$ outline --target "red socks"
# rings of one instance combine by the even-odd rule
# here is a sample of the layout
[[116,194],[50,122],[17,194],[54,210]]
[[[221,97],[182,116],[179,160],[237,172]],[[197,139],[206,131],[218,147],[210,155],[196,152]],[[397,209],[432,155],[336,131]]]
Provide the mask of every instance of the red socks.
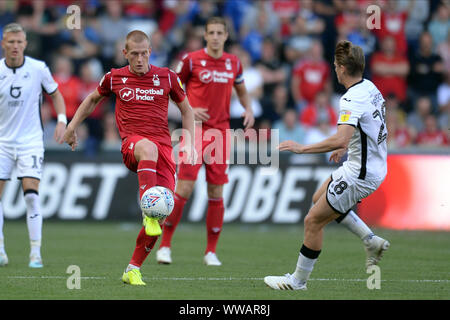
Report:
[[133,266],[141,267],[142,264],[150,252],[153,248],[158,238],[158,236],[149,236],[145,234],[145,229],[146,228],[142,227],[138,236],[136,240],[136,246],[131,259],[130,264],[135,265]]
[[217,243],[223,226],[224,210],[223,198],[219,198],[215,199],[208,199],[208,207],[206,219],[207,235],[207,246],[205,251],[205,255],[208,252],[215,252]]
[[184,207],[187,201],[188,200],[184,198],[175,193],[174,196],[175,203],[174,208],[171,214],[166,219],[164,225],[161,242],[160,247],[171,247],[171,240],[174,232],[181,219]]
[[[159,236],[153,236],[153,237],[145,235],[145,229],[146,228],[142,227],[138,236],[136,240],[136,246],[131,259],[130,264],[140,267],[150,252],[157,240]],[[139,190],[140,200],[144,192],[148,189],[156,185],[156,162],[149,160],[141,160],[138,164],[137,174],[138,174]]]
[[141,199],[144,192],[148,189],[156,185],[156,163],[155,161],[147,160],[141,160],[138,164],[137,175],[138,173],[139,189],[140,199]]

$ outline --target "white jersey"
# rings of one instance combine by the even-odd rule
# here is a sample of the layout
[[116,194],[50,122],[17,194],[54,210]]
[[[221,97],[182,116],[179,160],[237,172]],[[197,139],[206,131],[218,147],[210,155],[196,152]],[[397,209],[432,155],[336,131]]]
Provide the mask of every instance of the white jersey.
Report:
[[43,146],[43,134],[40,108],[42,101],[42,89],[50,94],[56,91],[58,85],[54,80],[45,62],[25,56],[24,62],[21,66],[14,68],[8,67],[4,58],[0,60],[0,144],[7,146],[27,145],[38,146]]
[[343,163],[343,167],[348,170],[359,179],[371,181],[379,181],[384,179],[387,173],[387,143],[386,145],[387,132],[385,120],[385,101],[380,92],[372,82],[366,79],[364,79],[350,87],[340,100],[340,110],[338,124],[346,124],[351,125],[357,128],[351,138],[348,148],[348,160]]

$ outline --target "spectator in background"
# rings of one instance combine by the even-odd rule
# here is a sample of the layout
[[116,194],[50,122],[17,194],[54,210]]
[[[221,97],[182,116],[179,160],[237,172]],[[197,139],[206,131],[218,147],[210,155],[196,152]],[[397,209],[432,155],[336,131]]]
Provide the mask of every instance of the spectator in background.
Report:
[[[83,101],[91,92],[97,88],[102,75],[104,74],[103,70],[96,60],[91,60],[82,64],[80,68],[80,81],[81,79],[79,94],[79,101]],[[103,136],[102,120],[108,100],[109,99],[103,99],[85,121],[88,128],[89,139],[88,139],[86,147],[90,148],[92,153],[96,152]]]
[[421,131],[419,133],[416,140],[416,143],[421,146],[432,147],[441,147],[448,146],[449,142],[446,133],[439,129],[435,115],[430,114],[426,116],[425,123],[425,128]]
[[407,41],[408,49],[408,53],[415,52],[418,46],[418,39],[420,35],[424,30],[425,23],[428,18],[430,10],[428,1],[420,0],[398,0],[398,9],[401,11],[409,11],[409,13],[405,25],[405,34]]
[[440,57],[442,58],[444,65],[444,70],[447,70],[448,73],[450,69],[450,31],[447,35],[447,37],[446,41],[439,44],[437,48],[437,52]]
[[411,127],[414,140],[418,132],[424,131],[425,127],[425,120],[428,115],[432,114],[432,104],[431,99],[427,96],[422,96],[417,99],[414,111],[408,114],[407,121],[408,125]]
[[106,12],[99,17],[98,22],[98,33],[101,38],[101,54],[102,60],[106,61],[110,61],[113,57],[115,53],[116,47],[116,43],[121,40],[124,39],[128,32],[128,24],[127,20],[123,17],[123,13],[122,2],[117,0],[109,0],[104,3],[106,7]]
[[438,120],[439,126],[442,130],[446,130],[450,136],[450,68],[445,75],[446,82],[441,84],[438,88],[437,93],[437,98],[439,114]]
[[[359,23],[357,28],[347,34],[347,40],[351,41],[354,44],[360,46],[363,50],[365,57],[365,61],[366,65],[370,65],[370,60],[372,55],[375,50],[376,44],[376,38],[373,34],[367,27],[367,17],[364,13],[359,18]],[[364,71],[363,77],[367,78],[371,78],[370,73],[370,68],[365,68],[365,73]]]
[[263,101],[263,118],[269,120],[269,127],[273,123],[281,119],[282,116],[288,108],[291,108],[289,101],[289,93],[287,87],[283,84],[278,84],[274,89],[271,100],[267,101]]
[[127,60],[125,59],[122,51],[125,46],[125,42],[124,40],[120,40],[116,42],[115,47],[114,55],[111,59],[105,60],[103,59],[102,63],[104,71],[105,70],[109,70],[113,68],[120,68],[126,65],[127,64]]
[[[4,26],[15,21],[16,19],[17,3],[15,0],[14,2],[0,1],[0,34],[3,34],[3,26]],[[1,53],[1,49],[0,47],[0,51]]]
[[[348,0],[343,3],[342,11],[337,14],[334,21],[335,26],[337,30],[338,36],[338,41],[346,39],[349,34],[354,32],[359,29],[360,21],[360,17],[362,13],[358,5],[358,0]],[[362,15],[365,16],[365,14]]]
[[[309,103],[302,111],[299,118],[301,124],[304,126],[309,128],[319,126],[320,121],[325,122],[329,126],[335,126],[337,122],[337,117],[336,113],[334,109],[330,103],[328,94],[324,91],[320,91],[316,96],[314,103]],[[322,138],[317,141],[323,140]]]
[[274,33],[278,30],[278,22],[275,15],[272,15],[267,8],[268,2],[258,2],[258,6],[250,11],[251,15],[249,15],[243,23],[240,32],[241,46],[250,54],[252,63],[259,60],[261,57],[262,46],[264,38]]
[[410,129],[406,124],[406,122],[402,120],[399,114],[396,110],[388,109],[386,111],[386,122],[388,134],[387,139],[387,144],[388,148],[392,149],[403,148],[407,147],[411,145],[413,141],[413,134]]
[[280,26],[279,34],[283,40],[284,40],[290,37],[292,33],[291,26],[291,21],[297,16],[300,9],[300,2],[293,0],[275,0],[271,2],[271,11],[276,14],[278,18]]
[[[229,51],[231,53],[236,54],[242,63],[244,81],[250,98],[251,107],[253,111],[256,125],[262,115],[262,107],[259,100],[262,98],[263,90],[263,78],[261,73],[256,67],[252,66],[249,53],[240,48],[238,52]],[[233,90],[233,92],[230,104],[230,125],[231,129],[242,128],[242,115],[245,111],[244,107],[242,106],[236,93]]]
[[41,115],[41,122],[43,130],[43,137],[44,147],[50,146],[53,147],[59,146],[59,145],[54,139],[54,134],[57,122],[53,117],[52,114],[52,108],[50,104],[46,101],[42,104],[40,111]]
[[389,94],[393,94],[397,96],[401,103],[405,102],[407,94],[407,83],[406,79],[409,72],[409,63],[406,57],[397,53],[395,45],[396,45],[394,37],[387,36],[383,38],[381,45],[381,52],[374,53],[371,60],[371,66],[372,80],[384,97],[388,96]]
[[374,31],[379,41],[383,41],[384,37],[390,36],[394,38],[396,43],[396,49],[398,54],[403,55],[407,55],[408,50],[405,31],[405,26],[408,16],[409,12],[412,8],[413,2],[412,0],[407,8],[398,8],[398,0],[387,0],[385,6],[381,9],[380,28],[374,29]]
[[[321,113],[317,118],[316,122],[316,126],[309,128],[306,134],[305,139],[305,144],[312,144],[320,142],[336,133],[337,129],[336,128],[336,122],[332,125],[330,125],[330,121],[328,113]],[[321,157],[326,161],[331,158],[330,157],[333,152],[327,152],[327,153],[315,155]],[[281,138],[280,141],[284,141]]]
[[446,4],[441,2],[433,18],[428,26],[428,30],[433,40],[433,44],[435,49],[440,44],[446,41],[447,37],[450,32],[450,10],[448,7],[448,3]]
[[155,30],[151,36],[151,54],[149,59],[149,63],[158,67],[166,67],[169,63],[169,56],[170,48],[168,44],[164,39],[163,33],[159,30]]
[[300,10],[297,16],[295,17],[290,29],[292,34],[304,34],[315,37],[320,35],[325,29],[325,21],[321,18],[314,12],[313,7],[314,4],[312,0],[302,0],[301,3]]
[[102,127],[103,129],[103,138],[101,146],[102,150],[111,150],[120,151],[121,145],[121,139],[118,132],[116,125],[114,112],[110,111],[104,114]]
[[275,88],[278,84],[285,84],[287,80],[287,73],[281,62],[279,58],[279,52],[277,44],[273,38],[265,38],[262,45],[261,58],[255,64],[261,74],[263,78],[263,96],[262,100],[264,104],[271,100],[273,92]]
[[307,58],[298,62],[294,68],[292,74],[291,91],[298,111],[300,111],[307,105],[305,104],[314,102],[317,93],[324,90],[328,92],[330,89],[330,68],[327,62],[323,58],[323,53],[322,44],[318,41],[314,41],[312,45]]
[[393,148],[401,148],[406,147],[412,144],[415,133],[407,124],[406,120],[407,116],[405,112],[400,108],[398,99],[395,95],[391,94],[385,97],[386,107],[386,121],[388,133],[387,141],[388,147]]
[[417,96],[425,95],[430,96],[433,102],[433,107],[436,107],[436,90],[442,80],[444,67],[441,57],[433,52],[433,47],[431,35],[427,32],[423,32],[420,39],[418,52],[412,56],[411,63],[411,70],[409,80],[409,94],[414,102]]
[[218,10],[217,5],[215,2],[207,0],[200,0],[197,4],[198,9],[195,13],[191,19],[191,24],[193,28],[199,28],[203,31],[204,26],[209,18],[214,16],[216,15]]
[[276,121],[273,125],[272,129],[279,130],[279,141],[293,140],[301,144],[305,144],[306,132],[298,121],[298,115],[295,109],[287,109],[284,113],[281,120]]
[[[80,100],[81,82],[80,78],[74,74],[74,67],[73,63],[69,58],[62,56],[57,56],[54,61],[53,68],[54,74],[54,78],[58,85],[59,90],[63,96],[66,104],[66,117],[71,120],[82,100]],[[52,117],[56,117],[55,112]]]

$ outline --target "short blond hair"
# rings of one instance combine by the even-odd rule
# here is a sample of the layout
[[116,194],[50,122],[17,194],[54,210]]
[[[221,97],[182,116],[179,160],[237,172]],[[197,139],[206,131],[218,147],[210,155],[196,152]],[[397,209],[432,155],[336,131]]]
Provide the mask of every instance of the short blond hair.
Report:
[[337,43],[335,53],[335,60],[337,65],[344,66],[350,76],[359,76],[364,73],[365,63],[365,57],[362,48],[358,46],[353,44],[347,40],[342,40]]
[[150,39],[148,35],[144,32],[139,30],[134,30],[130,32],[129,32],[126,37],[125,49],[129,50],[128,49],[128,42],[131,41],[139,43],[145,40],[146,41],[149,43],[149,47],[150,45]]
[[26,33],[24,29],[20,24],[16,23],[10,23],[3,27],[3,31],[2,35],[3,37],[4,38],[6,34],[12,32],[12,33],[23,32],[26,38]]

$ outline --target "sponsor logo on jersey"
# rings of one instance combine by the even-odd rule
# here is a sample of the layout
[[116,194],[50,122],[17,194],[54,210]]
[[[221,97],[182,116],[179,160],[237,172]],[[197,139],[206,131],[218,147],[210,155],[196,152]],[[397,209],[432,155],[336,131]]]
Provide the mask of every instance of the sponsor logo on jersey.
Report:
[[164,95],[164,89],[156,89],[152,88],[148,89],[137,88],[133,89],[127,87],[120,89],[119,94],[120,98],[124,101],[129,101],[133,99],[137,100],[138,101],[154,101],[155,95]]
[[351,111],[346,110],[342,110],[340,113],[340,122],[345,122],[349,121],[351,113]]
[[120,98],[124,101],[128,101],[134,98],[134,91],[131,89],[127,87],[120,89],[119,94]]
[[229,79],[233,79],[234,77],[234,73],[232,72],[220,72],[215,70],[211,71],[207,69],[203,70],[199,73],[199,78],[201,82],[206,83],[210,83],[211,81],[217,83],[228,83]]

